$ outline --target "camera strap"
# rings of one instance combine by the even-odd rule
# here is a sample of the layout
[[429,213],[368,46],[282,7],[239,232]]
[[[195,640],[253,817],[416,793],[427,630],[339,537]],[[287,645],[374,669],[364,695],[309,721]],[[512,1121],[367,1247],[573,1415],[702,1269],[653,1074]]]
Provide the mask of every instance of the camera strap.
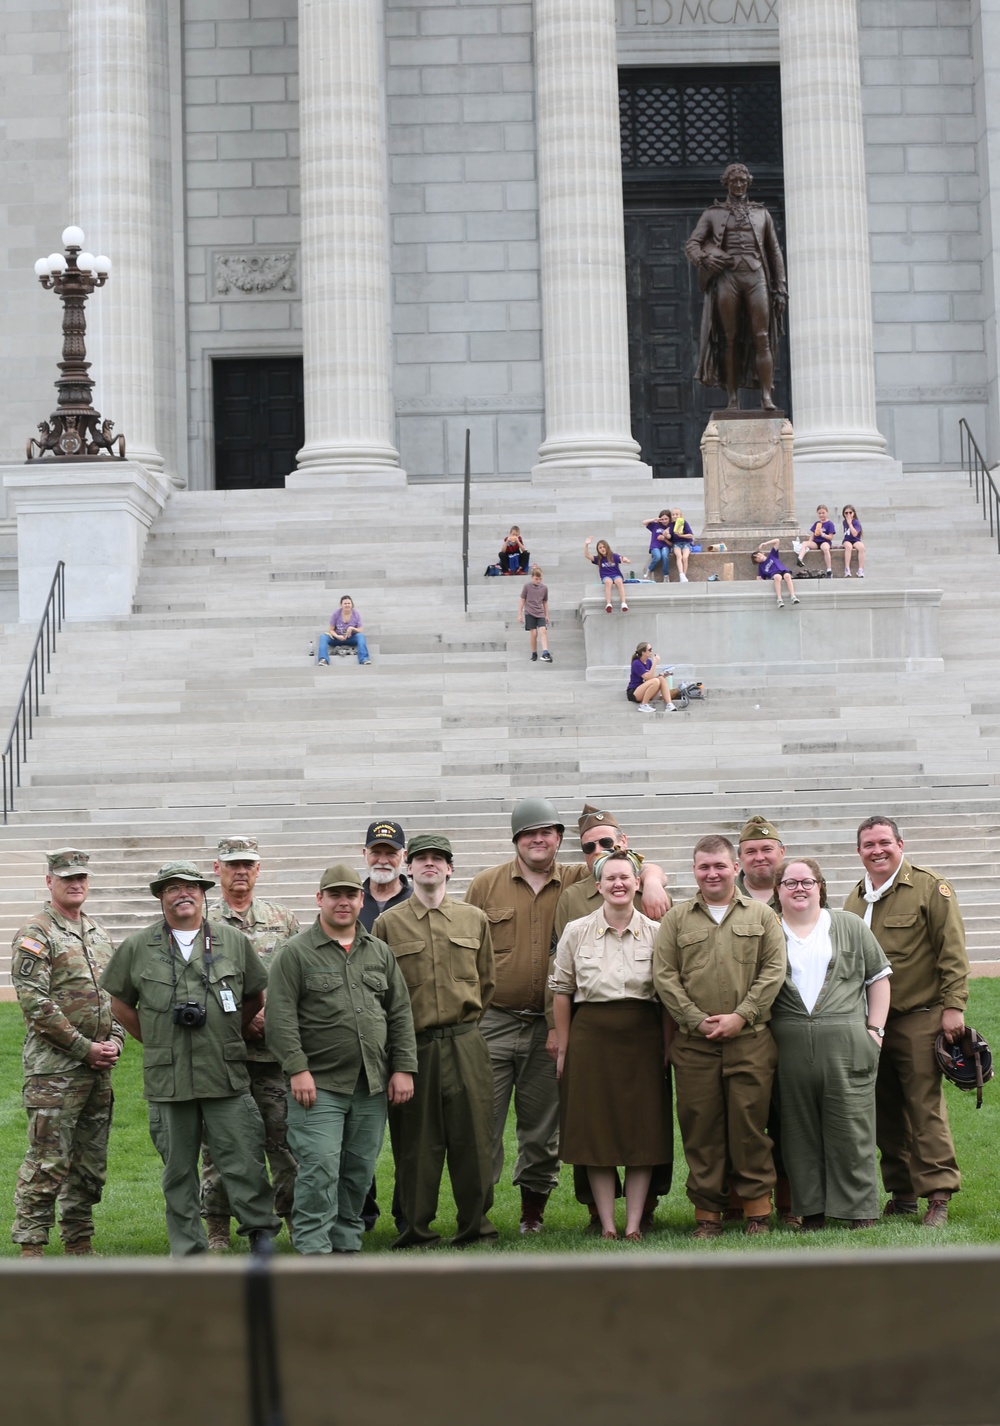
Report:
[[[213,938],[208,922],[204,920],[201,928],[204,942],[203,959],[204,968],[203,977],[204,998],[202,1009],[207,1012],[209,992],[209,976],[213,961]],[[172,928],[164,921],[164,927],[170,952],[170,958],[172,977],[172,992],[174,1005],[178,1005],[178,995],[176,957],[181,954],[179,942],[175,938]]]

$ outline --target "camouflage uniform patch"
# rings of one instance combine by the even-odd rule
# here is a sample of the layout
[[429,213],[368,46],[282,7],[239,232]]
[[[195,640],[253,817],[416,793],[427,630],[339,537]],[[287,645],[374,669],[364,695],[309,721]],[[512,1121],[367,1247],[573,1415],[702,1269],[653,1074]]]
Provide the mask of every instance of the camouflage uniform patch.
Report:
[[[287,1084],[276,1058],[263,1041],[247,1041],[247,1065],[251,1080],[251,1092],[264,1121],[267,1157],[275,1196],[275,1212],[282,1218],[291,1213],[297,1164],[287,1145]],[[220,922],[243,932],[250,940],[266,968],[280,945],[300,930],[297,919],[291,911],[277,903],[255,898],[245,913],[236,912],[223,900],[209,911],[209,924]],[[230,1205],[220,1176],[203,1141],[202,1152],[201,1212],[204,1217],[231,1217]]]
[[46,1244],[59,1198],[62,1239],[67,1245],[93,1236],[93,1205],[100,1201],[104,1181],[113,1100],[110,1070],[93,1070],[84,1063],[93,1041],[113,1039],[122,1047],[125,1033],[112,1016],[110,996],[96,984],[114,949],[104,930],[85,915],[72,923],[48,904],[42,914],[14,936],[12,978],[27,1028],[23,1054],[25,1081],[23,1101],[28,1117],[28,1152],[18,1172],[12,1240],[16,1243]]

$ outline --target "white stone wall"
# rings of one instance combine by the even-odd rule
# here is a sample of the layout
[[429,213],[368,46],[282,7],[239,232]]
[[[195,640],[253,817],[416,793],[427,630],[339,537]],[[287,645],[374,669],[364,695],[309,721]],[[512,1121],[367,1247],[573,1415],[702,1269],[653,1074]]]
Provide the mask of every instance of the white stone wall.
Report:
[[[213,356],[294,355],[302,351],[298,255],[299,233],[297,0],[188,0],[184,8],[184,121],[186,152],[187,259],[190,391],[190,483],[194,489],[211,486],[214,438],[211,403],[211,360]],[[233,284],[221,292],[216,260],[234,260],[237,273],[248,261],[289,256],[294,258],[288,279],[250,293]]]
[[535,462],[543,435],[541,340],[531,4],[473,0],[386,0],[387,95],[395,364],[394,385],[401,461],[411,479],[461,475],[466,427],[470,428],[473,473],[524,478]]
[[894,457],[914,466],[954,465],[958,457],[958,419],[965,415],[981,443],[986,431],[987,379],[981,200],[983,180],[974,86],[974,35],[970,0],[861,0],[859,7],[879,422]]
[[[61,304],[53,294],[42,289],[33,273],[34,260],[61,248],[61,231],[75,218],[67,209],[69,73],[66,17],[60,0],[4,0],[0,13],[3,41],[0,53],[0,285],[3,336],[0,345],[0,463],[23,461],[26,441],[56,406],[55,382],[61,351]],[[0,518],[5,514],[4,495],[0,494]]]

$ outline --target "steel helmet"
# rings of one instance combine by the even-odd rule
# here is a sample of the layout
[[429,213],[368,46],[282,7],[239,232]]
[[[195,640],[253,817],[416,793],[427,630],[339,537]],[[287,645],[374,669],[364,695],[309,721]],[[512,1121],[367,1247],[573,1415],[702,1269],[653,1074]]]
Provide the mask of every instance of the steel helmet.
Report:
[[993,1078],[992,1056],[987,1041],[973,1028],[967,1027],[955,1043],[949,1044],[943,1033],[939,1033],[935,1041],[935,1055],[943,1075],[952,1083],[962,1090],[975,1090],[977,1095],[977,1109],[981,1107],[983,1085]]
[[548,799],[537,797],[524,798],[514,807],[511,816],[512,841],[516,841],[519,835],[526,831],[552,826],[562,835],[565,829],[553,804]]

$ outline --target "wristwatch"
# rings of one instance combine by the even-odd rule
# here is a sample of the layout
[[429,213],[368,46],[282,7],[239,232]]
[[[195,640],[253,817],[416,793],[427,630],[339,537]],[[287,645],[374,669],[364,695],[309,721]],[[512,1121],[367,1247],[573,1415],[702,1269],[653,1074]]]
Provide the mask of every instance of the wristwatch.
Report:
[[880,1039],[884,1038],[884,1027],[868,1024],[867,1023],[866,1029],[875,1033]]

